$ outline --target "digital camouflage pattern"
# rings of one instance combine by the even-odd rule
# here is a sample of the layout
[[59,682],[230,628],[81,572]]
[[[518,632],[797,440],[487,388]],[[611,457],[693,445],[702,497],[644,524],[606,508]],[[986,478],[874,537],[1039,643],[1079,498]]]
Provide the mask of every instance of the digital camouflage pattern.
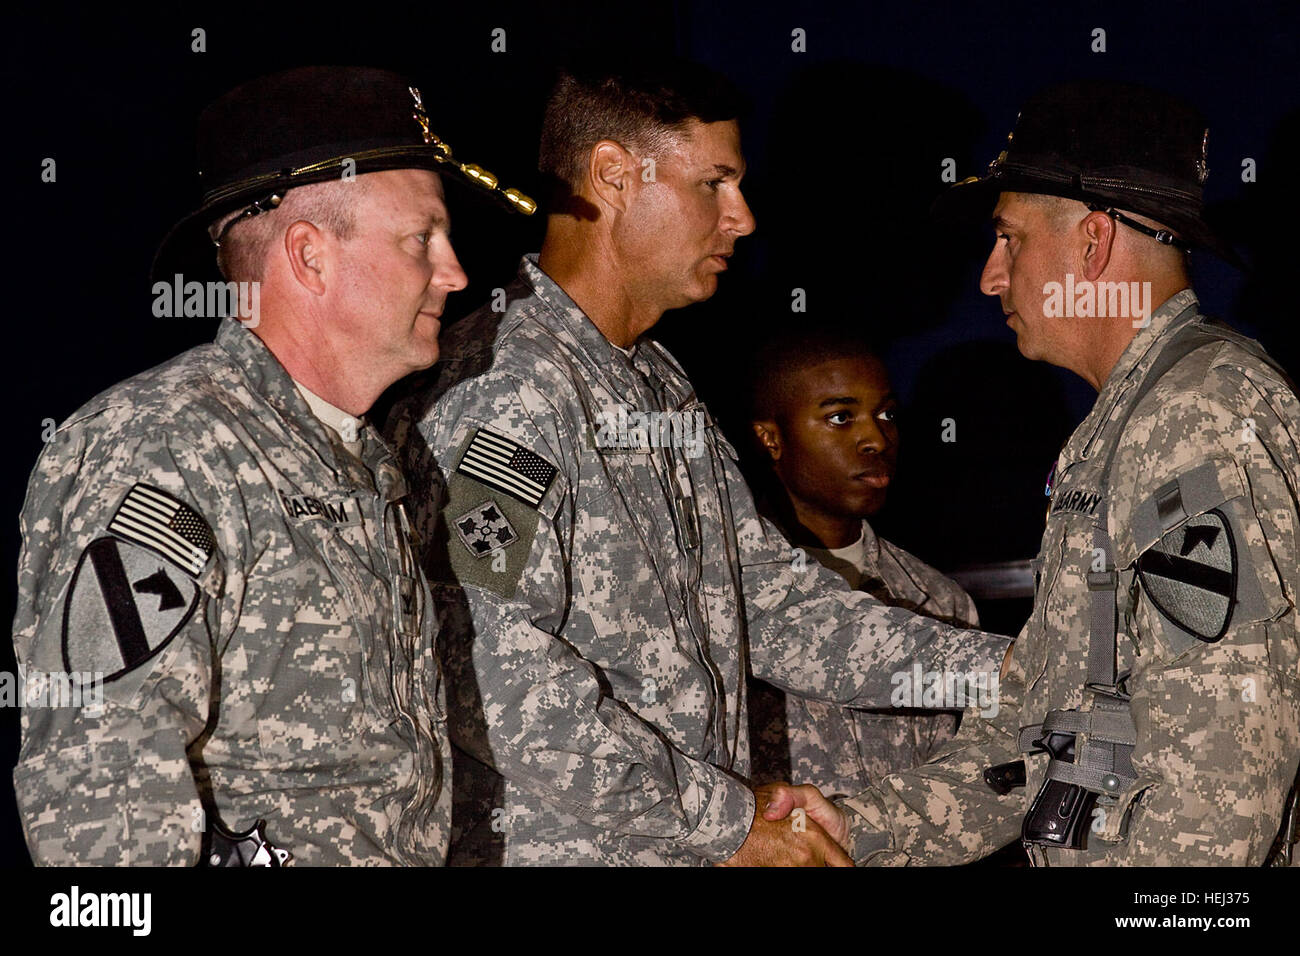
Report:
[[[980,721],[967,713],[957,737],[926,767],[896,774],[849,800],[852,854],[859,863],[953,864],[977,858],[1017,839],[1024,815],[1045,778],[1046,754],[1027,755],[1028,786],[998,798],[981,779],[985,768],[1018,759],[1019,728],[1039,723],[1048,710],[1089,707],[1092,697],[1085,693],[1090,603],[1086,575],[1093,568],[1093,522],[1108,520],[1120,573],[1118,670],[1132,672],[1128,685],[1138,741],[1131,760],[1139,779],[1117,797],[1102,797],[1084,850],[1031,849],[1034,863],[1062,865],[1257,865],[1263,862],[1280,827],[1283,803],[1300,761],[1300,648],[1297,644],[1296,594],[1300,585],[1295,480],[1300,474],[1300,403],[1275,373],[1234,343],[1201,348],[1175,365],[1138,404],[1121,436],[1113,427],[1147,371],[1181,324],[1200,320],[1195,294],[1187,288],[1162,305],[1134,338],[1105,382],[1094,408],[1063,448],[1040,554],[1041,574],[1032,617],[1020,635],[995,718]],[[1223,638],[1213,642],[1197,638],[1162,615],[1134,580],[1136,562],[1160,540],[1159,524],[1152,521],[1158,491],[1174,478],[1217,489],[1188,510],[1191,517],[1218,510],[1232,536],[1237,562],[1236,605]],[[1092,514],[1107,449],[1117,441],[1107,514]]]
[[[406,491],[392,452],[370,427],[363,429],[360,461],[313,415],[283,367],[252,332],[226,319],[215,341],[111,388],[73,414],[43,451],[31,478],[21,522],[23,540],[14,636],[18,660],[27,673],[85,669],[78,662],[126,672],[103,684],[103,709],[28,707],[22,713],[22,746],[13,777],[28,847],[38,864],[195,864],[205,822],[199,790],[207,791],[225,826],[238,832],[264,817],[268,839],[299,864],[443,863],[450,829],[450,795],[438,777],[449,756],[427,590],[398,505]],[[146,519],[124,520],[130,495],[146,496],[137,516],[169,500],[185,518],[177,526],[200,544],[188,565]],[[126,573],[113,590],[114,553]]]
[[[559,287],[527,256],[502,314],[483,309],[449,330],[436,379],[395,408],[391,423],[424,509],[432,580],[441,616],[451,734],[458,747],[452,862],[651,864],[699,864],[728,859],[743,844],[754,817],[744,682],[748,668],[782,686],[844,703],[888,705],[891,673],[916,660],[931,668],[997,669],[1007,640],[955,630],[881,604],[815,563],[796,571],[788,543],[758,515],[728,446],[675,361],[656,343],[643,339],[628,354],[612,345]],[[681,442],[609,428],[618,405],[626,411],[676,411]]]
[[[915,708],[845,709],[826,702],[786,694],[764,681],[752,679],[749,686],[754,783],[784,780],[815,785],[828,797],[853,795],[892,772],[919,766],[956,733],[960,711],[926,711]],[[865,550],[863,566],[849,565],[825,549],[807,548],[810,556],[845,577],[850,586],[870,593],[882,602],[963,627],[978,628],[978,614],[972,599],[958,584],[913,555],[876,535],[866,519],[862,521]]]

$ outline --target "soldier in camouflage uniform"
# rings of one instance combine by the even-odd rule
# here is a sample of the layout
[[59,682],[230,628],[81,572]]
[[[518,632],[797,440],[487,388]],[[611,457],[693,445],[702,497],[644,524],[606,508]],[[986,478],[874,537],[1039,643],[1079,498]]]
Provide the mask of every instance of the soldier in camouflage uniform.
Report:
[[[447,294],[466,283],[450,244],[437,169],[442,162],[412,114],[419,97],[385,71],[305,68],[251,82],[212,104],[200,123],[201,166],[211,192],[165,241],[155,274],[165,295],[173,263],[197,262],[198,248],[219,237],[221,266],[231,280],[262,282],[254,308],[222,322],[215,341],[113,387],[64,421],[36,464],[23,512],[15,645],[24,674],[67,673],[102,679],[102,707],[25,707],[15,787],[28,847],[37,864],[195,864],[207,829],[244,830],[265,819],[265,837],[298,864],[439,864],[445,859],[450,820],[443,690],[433,650],[436,624],[406,510],[406,485],[393,453],[362,415],[386,385],[436,359],[438,318]],[[337,182],[344,160],[355,161],[356,180]],[[257,862],[283,862],[264,847]]]
[[[1300,762],[1300,649],[1297,645],[1300,404],[1288,379],[1256,343],[1204,319],[1182,258],[1190,242],[1230,253],[1200,218],[1207,132],[1194,110],[1153,91],[1081,83],[1049,91],[1027,104],[1006,150],[984,178],[955,187],[952,199],[994,209],[997,240],[982,277],[982,291],[1000,297],[1023,354],[1072,368],[1101,392],[1092,411],[1066,443],[1053,471],[1050,511],[1040,550],[1034,611],[1018,640],[995,719],[965,719],[957,737],[927,766],[891,776],[835,808],[809,790],[779,790],[767,813],[773,819],[802,803],[846,844],[859,863],[955,863],[977,858],[1022,835],[1034,863],[1058,865],[1257,865],[1278,856],[1286,798]],[[1128,286],[1130,309],[1123,309],[1118,284],[1100,292],[1102,279]],[[1067,817],[1080,823],[1071,840]]]
[[[978,627],[976,605],[960,586],[913,555],[877,536],[868,519],[882,508],[896,469],[899,440],[896,403],[884,363],[859,339],[825,330],[781,332],[759,350],[751,377],[750,423],[769,469],[752,477],[761,494],[759,507],[807,557],[843,576],[851,588],[866,591],[885,603],[962,626]],[[754,781],[800,780],[815,785],[827,796],[851,796],[891,772],[919,766],[956,732],[960,710],[937,711],[916,709],[900,681],[890,709],[847,709],[781,691],[764,681],[751,680],[749,687]]]
[[541,166],[568,187],[553,210],[541,256],[525,256],[517,281],[504,290],[504,313],[486,307],[451,329],[435,381],[395,409],[392,426],[427,511],[431,575],[443,622],[450,728],[455,743],[457,819],[451,863],[684,865],[837,861],[824,833],[762,822],[750,785],[745,676],[749,668],[784,687],[844,703],[887,704],[891,673],[920,661],[928,668],[997,669],[1006,639],[949,628],[881,604],[815,563],[798,570],[786,540],[756,513],[730,447],[669,352],[643,335],[669,307],[709,297],[736,241],[755,224],[738,188],[742,168],[733,101],[712,76],[683,65],[675,73],[566,75],[550,98],[544,127]]

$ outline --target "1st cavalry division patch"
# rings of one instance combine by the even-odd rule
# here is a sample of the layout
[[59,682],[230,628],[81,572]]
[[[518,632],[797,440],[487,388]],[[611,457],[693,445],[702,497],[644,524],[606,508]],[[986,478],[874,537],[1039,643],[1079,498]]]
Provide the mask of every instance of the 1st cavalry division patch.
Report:
[[121,677],[157,655],[188,621],[198,604],[199,590],[197,579],[216,547],[210,528],[200,514],[170,494],[139,483],[131,489],[107,527],[112,535],[95,539],[82,554],[69,585],[64,610],[62,641],[63,664],[68,672],[98,672],[105,682]]
[[1238,569],[1236,551],[1229,524],[1218,510],[1190,518],[1143,553],[1136,564],[1146,594],[1165,617],[1200,640],[1211,643],[1219,640],[1226,631],[1236,599]]

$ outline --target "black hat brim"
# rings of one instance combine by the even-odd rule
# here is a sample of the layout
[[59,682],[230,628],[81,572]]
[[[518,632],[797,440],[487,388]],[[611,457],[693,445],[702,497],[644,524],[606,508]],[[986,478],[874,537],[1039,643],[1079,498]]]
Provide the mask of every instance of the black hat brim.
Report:
[[216,247],[208,234],[211,224],[230,213],[275,193],[282,194],[290,188],[340,179],[342,158],[354,159],[356,175],[398,169],[424,169],[443,174],[443,184],[450,183],[479,199],[504,209],[510,208],[490,191],[464,177],[455,166],[441,159],[441,155],[433,146],[403,146],[385,150],[372,150],[370,155],[341,157],[307,173],[274,177],[262,177],[242,188],[224,191],[181,219],[169,230],[156,251],[151,268],[151,283],[171,281],[176,274],[189,275],[196,279],[217,278]]
[[1230,244],[1200,216],[1193,212],[1181,212],[1166,205],[1153,206],[1128,193],[1087,190],[1013,170],[1002,170],[976,179],[954,185],[939,195],[931,206],[931,216],[935,221],[948,225],[972,225],[989,222],[1001,192],[1019,192],[1058,196],[1088,203],[1099,203],[1150,217],[1176,233],[1192,246],[1210,251],[1238,269],[1245,269],[1246,265]]

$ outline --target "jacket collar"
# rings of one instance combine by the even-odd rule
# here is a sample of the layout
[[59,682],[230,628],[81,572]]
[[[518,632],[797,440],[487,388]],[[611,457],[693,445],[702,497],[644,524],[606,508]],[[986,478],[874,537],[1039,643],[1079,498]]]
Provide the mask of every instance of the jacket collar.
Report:
[[[1153,312],[1147,324],[1139,330],[1119,358],[1103,386],[1099,400],[1115,385],[1129,380],[1136,367],[1148,356],[1153,360],[1159,349],[1153,347],[1169,338],[1198,312],[1198,299],[1192,288],[1185,288],[1174,295]],[[1146,362],[1144,367],[1149,366],[1150,362]]]
[[693,395],[693,390],[677,363],[662,346],[645,336],[641,337],[627,353],[615,347],[577,304],[538,264],[538,253],[524,255],[519,268],[520,279],[529,285],[546,308],[538,312],[538,320],[579,353],[588,357],[595,373],[611,392],[633,405],[640,404],[637,395],[638,374],[650,380],[652,386],[666,385],[671,393],[668,397],[670,405],[679,405]]
[[1151,316],[1147,324],[1139,330],[1122,353],[1107,378],[1089,415],[1075,431],[1065,446],[1063,457],[1070,462],[1087,458],[1102,428],[1124,396],[1139,383],[1164,346],[1176,332],[1199,315],[1198,299],[1192,288],[1185,288],[1166,300]]
[[[228,354],[249,388],[269,405],[278,416],[285,431],[306,446],[334,476],[334,480],[374,491],[374,480],[365,465],[348,451],[313,412],[298,390],[288,372],[262,340],[239,321],[223,318],[215,340],[216,344]],[[364,442],[363,455],[372,467],[378,466],[392,452],[376,438]],[[374,433],[374,428],[367,427],[362,434]]]

